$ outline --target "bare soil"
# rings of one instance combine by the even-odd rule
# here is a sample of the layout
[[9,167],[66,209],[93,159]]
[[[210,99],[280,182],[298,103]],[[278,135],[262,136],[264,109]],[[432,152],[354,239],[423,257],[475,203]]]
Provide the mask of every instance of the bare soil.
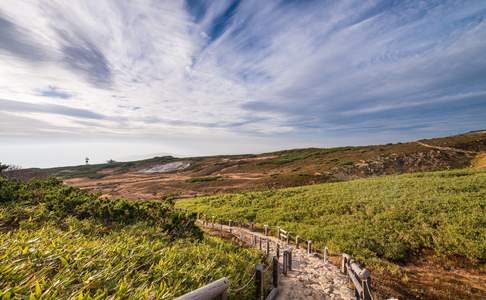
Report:
[[[182,159],[170,157],[164,157],[135,162],[38,170],[30,170],[36,176],[56,175],[65,177],[66,184],[97,191],[108,197],[126,197],[132,199],[154,199],[167,194],[173,194],[181,198],[221,193],[261,190],[339,181],[374,176],[410,172],[431,171],[474,166],[481,167],[485,164],[486,132],[482,131],[463,135],[405,143],[356,147],[347,147],[324,149],[313,148],[281,151],[269,154],[186,158]],[[163,166],[180,166],[184,167],[171,169]],[[162,172],[152,172],[157,169],[166,170]],[[152,170],[149,174],[145,170]]]
[[374,286],[380,294],[392,295],[400,299],[423,299],[444,300],[467,299],[477,300],[486,299],[486,270],[485,266],[464,266],[459,263],[455,266],[439,261],[434,255],[430,254],[418,258],[417,261],[410,263],[402,267],[400,276],[395,275],[375,272],[377,276],[375,281]]

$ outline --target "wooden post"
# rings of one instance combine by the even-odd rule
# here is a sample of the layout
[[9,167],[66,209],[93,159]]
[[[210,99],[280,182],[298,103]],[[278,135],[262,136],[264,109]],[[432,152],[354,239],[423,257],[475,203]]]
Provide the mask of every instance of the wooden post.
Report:
[[296,248],[299,249],[299,238],[298,234],[295,238],[295,240]]
[[292,271],[292,250],[291,246],[288,250],[288,270],[291,271]]
[[196,220],[199,220],[200,218],[200,214],[198,211],[196,215]]
[[263,238],[259,237],[259,248],[260,252],[262,249],[262,239]]
[[287,232],[286,238],[286,242],[288,246],[289,244],[289,240],[290,232]]
[[286,276],[287,275],[288,267],[288,250],[284,250],[283,253],[283,269],[282,273]]
[[350,258],[351,257],[347,254],[343,253],[342,255],[341,266],[341,272],[346,275],[347,275],[347,265]]
[[272,284],[274,288],[276,288],[278,287],[279,279],[278,281],[279,273],[279,265],[278,258],[274,256],[272,258]]
[[311,254],[312,252],[312,242],[313,241],[309,240],[307,242],[307,250],[308,254]]
[[255,275],[255,282],[256,288],[255,299],[261,300],[264,296],[263,289],[263,271],[264,269],[262,264],[257,264],[255,270],[256,274]]
[[265,236],[268,236],[268,225],[264,225],[264,230]]
[[363,269],[361,273],[359,275],[362,282],[364,300],[370,300],[372,299],[371,288],[371,277],[369,272],[367,269]]
[[328,249],[326,246],[323,251],[323,259],[326,264],[328,260]]
[[278,232],[278,238],[280,241],[281,236],[280,238],[280,227],[277,228]]
[[280,258],[280,246],[278,242],[276,245],[276,254],[277,258]]
[[270,253],[270,242],[268,238],[266,240],[266,255],[268,256]]

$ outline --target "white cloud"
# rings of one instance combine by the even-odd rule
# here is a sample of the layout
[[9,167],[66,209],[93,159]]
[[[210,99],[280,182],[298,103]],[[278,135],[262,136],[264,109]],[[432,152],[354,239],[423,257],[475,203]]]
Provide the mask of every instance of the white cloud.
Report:
[[[53,108],[58,105],[77,110],[90,111],[107,117],[93,119],[51,111],[8,111],[0,105],[3,117],[2,134],[10,136],[28,136],[30,119],[30,136],[70,137],[74,127],[76,135],[103,138],[159,138],[198,134],[209,140],[215,135],[245,139],[259,136],[268,138],[268,147],[283,148],[315,142],[310,135],[333,139],[335,145],[344,142],[343,135],[352,136],[364,128],[375,135],[390,130],[403,137],[427,134],[430,119],[440,121],[440,117],[459,120],[469,113],[470,127],[451,124],[457,128],[472,129],[486,125],[479,115],[485,111],[486,59],[485,4],[481,2],[457,3],[451,1],[393,4],[387,1],[292,2],[240,1],[190,1],[202,4],[192,10],[182,1],[87,1],[5,1],[0,3],[0,83],[0,99]],[[395,114],[399,114],[404,128],[395,127]],[[298,136],[306,136],[307,142],[295,142]],[[447,103],[455,108],[445,109]]]

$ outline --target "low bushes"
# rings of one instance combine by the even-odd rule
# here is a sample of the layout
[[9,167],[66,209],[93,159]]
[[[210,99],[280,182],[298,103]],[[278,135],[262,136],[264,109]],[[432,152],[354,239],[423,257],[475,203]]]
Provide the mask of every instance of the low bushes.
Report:
[[[195,215],[175,211],[171,197],[167,197],[158,201],[130,201],[123,199],[107,200],[83,190],[65,186],[56,179],[19,183],[0,178],[0,299],[169,299],[181,295],[225,276],[230,278],[232,289],[248,281],[252,275],[254,266],[261,258],[256,251],[239,248],[215,238],[205,237],[194,223]],[[237,295],[238,299],[251,299],[252,287]]]

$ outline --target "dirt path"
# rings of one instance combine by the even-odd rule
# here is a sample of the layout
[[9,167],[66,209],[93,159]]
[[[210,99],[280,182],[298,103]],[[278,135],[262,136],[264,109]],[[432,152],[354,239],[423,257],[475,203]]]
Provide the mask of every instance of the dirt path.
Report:
[[472,154],[477,154],[478,152],[466,150],[449,147],[445,147],[432,145],[417,141],[416,143],[422,146],[439,150],[446,151],[451,151],[459,153]]
[[[322,300],[326,299],[335,300],[346,300],[355,299],[354,292],[349,286],[347,277],[341,273],[337,267],[324,261],[313,254],[307,254],[307,249],[300,248],[296,250],[295,246],[292,250],[292,270],[288,272],[287,276],[281,274],[279,285],[279,292],[276,299],[283,300]],[[245,243],[256,248],[260,249],[260,239],[268,238],[270,241],[270,252],[275,256],[277,244],[280,246],[280,253],[287,248],[286,243],[277,239],[276,237],[266,236],[261,233],[238,227],[231,227],[232,233],[239,237],[243,236]],[[215,230],[231,231],[229,226],[219,224],[215,225]],[[251,235],[257,235],[256,243],[254,246]],[[284,258],[280,255],[280,264]],[[262,244],[264,250],[266,244]]]

